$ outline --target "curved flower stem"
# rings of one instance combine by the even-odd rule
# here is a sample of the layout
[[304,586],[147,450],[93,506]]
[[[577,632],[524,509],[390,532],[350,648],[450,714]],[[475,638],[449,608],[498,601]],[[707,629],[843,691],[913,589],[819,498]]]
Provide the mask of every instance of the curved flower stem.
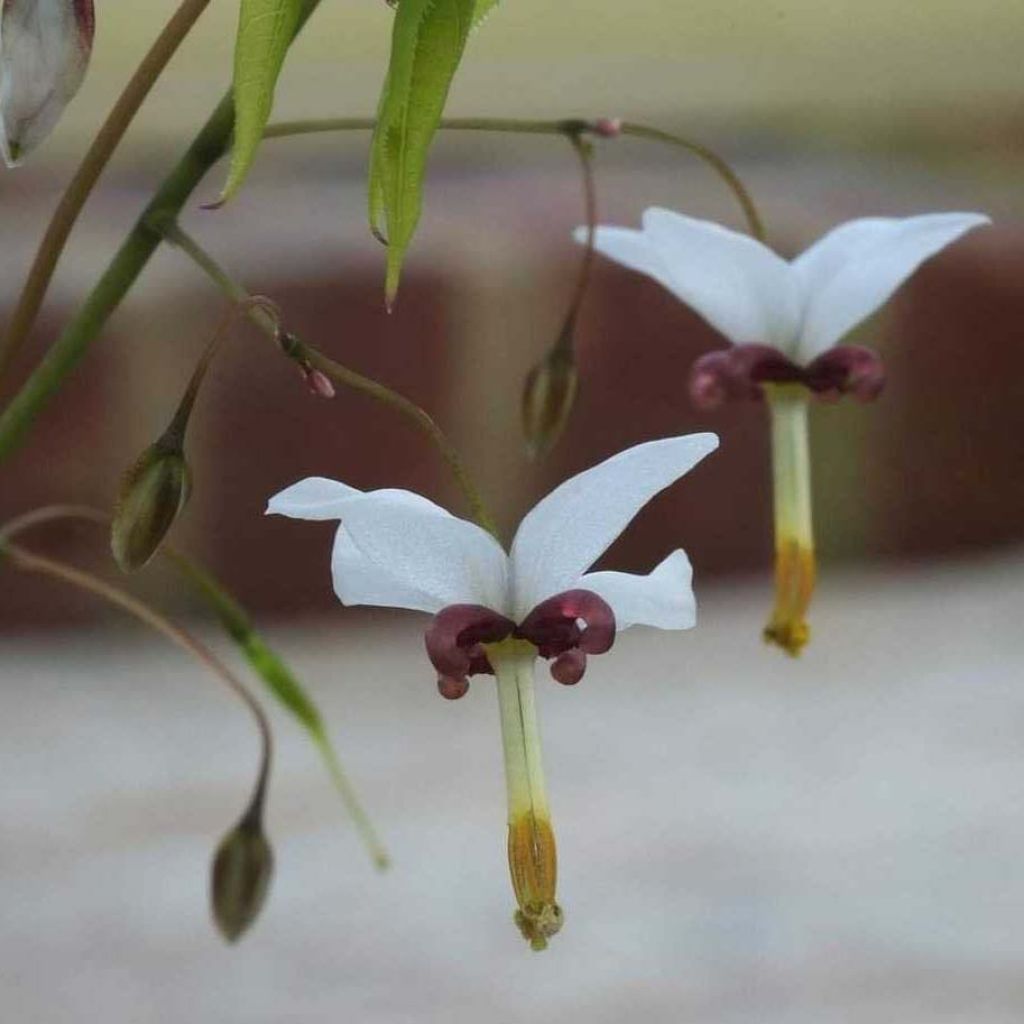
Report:
[[[208,570],[166,542],[161,547],[161,553],[192,585],[214,611],[229,634],[242,650],[252,666],[268,685],[277,684],[275,694],[309,732],[317,747],[346,809],[363,839],[377,867],[384,869],[390,865],[390,858],[353,784],[349,778],[331,742],[326,728],[317,710],[298,692],[281,693],[280,668],[276,674],[267,663],[270,657],[280,664],[256,633],[244,611]],[[109,529],[111,522],[110,514],[84,505],[56,504],[32,510],[10,520],[0,528],[0,553],[8,540],[25,531],[53,522],[64,520],[87,521]],[[261,658],[254,657],[257,648]]]
[[512,882],[519,908],[515,919],[524,937],[534,950],[543,950],[561,927],[563,915],[556,901],[557,859],[544,778],[539,730],[536,713],[533,674],[538,650],[526,640],[509,639],[496,644],[486,645],[487,656],[496,674],[503,745],[508,805],[508,857]]
[[[619,134],[660,142],[687,150],[709,165],[733,193],[742,209],[750,234],[763,242],[765,238],[763,221],[749,192],[727,162],[708,147],[669,132],[633,122],[623,122],[619,127]],[[513,134],[579,135],[582,131],[593,131],[592,122],[580,119],[540,120],[483,117],[479,118],[443,118],[438,127],[442,130],[493,132]],[[330,132],[375,129],[375,118],[335,118],[331,119],[310,119],[282,122],[268,126],[264,134],[265,139]]]
[[806,619],[815,583],[815,554],[812,519],[808,418],[809,396],[802,385],[765,385],[771,419],[772,435],[776,568],[776,600],[770,620],[764,631],[764,640],[777,645],[793,656],[798,655],[809,640],[810,632]]
[[435,446],[448,466],[468,505],[474,520],[482,527],[497,537],[496,525],[452,442],[427,412],[403,395],[333,360],[289,334],[282,334],[279,322],[221,267],[201,245],[175,222],[156,218],[153,223],[168,241],[186,253],[234,303],[243,304],[250,320],[281,347],[287,356],[301,366],[310,366],[324,374],[336,383],[357,391],[397,411],[411,421]]
[[[230,92],[221,101],[185,153],[162,183],[76,316],[70,321],[17,394],[0,415],[0,462],[16,448],[47,401],[60,387],[137,279],[161,241],[161,236],[147,225],[147,218],[158,212],[167,215],[176,215],[208,170],[223,156],[229,142],[234,123],[233,101]],[[303,0],[296,32],[300,31],[321,0]],[[55,262],[64,241],[49,257]],[[41,302],[45,282],[38,297]]]
[[[226,150],[234,122],[231,94],[223,99],[187,151],[161,185],[90,295],[8,406],[0,413],[0,462],[16,448],[48,399],[57,391],[137,279],[162,239],[149,222],[155,216],[170,218],[176,216],[201,179]],[[705,147],[651,127],[629,123],[621,125],[622,134],[650,138],[687,149],[708,162],[724,179],[743,208],[752,235],[763,239],[762,223],[750,195],[724,161]],[[577,119],[552,121],[491,118],[467,118],[442,121],[442,127],[450,130],[491,131],[510,133],[565,135],[591,123]],[[373,129],[376,120],[370,118],[291,121],[268,127],[264,138],[276,138],[320,132]],[[305,0],[299,23],[300,30],[321,0]],[[63,239],[48,258],[56,261]],[[41,301],[45,280],[37,298]]]
[[211,0],[182,0],[180,6],[165,26],[121,93],[66,188],[43,237],[16,308],[0,344],[0,376],[2,376],[32,328],[61,254],[72,229],[85,203],[139,109],[170,60],[208,5]]
[[83,590],[125,611],[164,636],[193,656],[218,678],[226,687],[246,705],[256,721],[261,741],[261,757],[259,770],[249,806],[250,811],[262,806],[271,764],[273,747],[269,723],[260,705],[247,689],[206,647],[184,630],[133,596],[93,575],[66,563],[40,555],[13,544],[8,539],[16,531],[57,516],[54,510],[39,510],[8,524],[0,537],[0,556],[6,557],[12,566],[21,570],[45,575]]
[[581,307],[595,259],[595,241],[597,225],[597,197],[592,154],[592,146],[589,140],[582,138],[580,132],[570,135],[570,141],[579,161],[583,187],[585,224],[587,233],[576,284],[570,303],[566,324],[558,343],[571,348],[572,342],[572,327]]

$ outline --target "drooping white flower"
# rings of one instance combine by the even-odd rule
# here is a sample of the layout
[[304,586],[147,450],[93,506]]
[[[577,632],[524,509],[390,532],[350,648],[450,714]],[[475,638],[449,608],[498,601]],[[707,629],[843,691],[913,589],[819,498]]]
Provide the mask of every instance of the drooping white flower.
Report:
[[696,621],[690,567],[684,552],[676,550],[646,577],[618,572],[586,572],[645,504],[717,447],[717,437],[707,433],[653,441],[633,447],[566,481],[545,498],[523,519],[508,554],[490,534],[473,523],[457,518],[424,497],[404,490],[381,490],[365,493],[342,483],[322,478],[306,479],[270,498],[267,512],[311,520],[340,520],[332,558],[333,587],[343,604],[397,607],[437,613],[452,605],[482,606],[519,626],[544,601],[571,590],[591,591],[610,605],[619,630],[638,623],[669,629],[688,629]]
[[434,614],[426,635],[427,652],[438,673],[441,695],[453,699],[466,694],[470,674],[493,674],[497,681],[508,798],[508,859],[518,906],[516,922],[533,949],[543,949],[562,924],[562,912],[555,898],[556,854],[544,780],[533,688],[533,667],[538,656],[553,659],[550,670],[557,681],[571,686],[583,676],[588,655],[604,653],[612,646],[617,630],[641,623],[665,629],[687,629],[696,623],[690,564],[683,550],[674,551],[648,575],[588,570],[644,505],[718,447],[715,434],[696,434],[645,443],[627,450],[564,482],[524,517],[508,552],[483,528],[456,517],[420,495],[405,490],[362,491],[325,478],[307,478],[271,498],[266,511],[308,520],[339,520],[331,563],[335,591],[344,604],[406,608]]
[[[905,218],[867,218],[850,221],[835,228],[790,262],[759,241],[716,224],[659,208],[650,208],[643,214],[641,230],[602,226],[597,229],[595,247],[604,255],[659,282],[735,345],[757,344],[770,346],[798,365],[806,367],[869,316],[878,310],[921,264],[973,228],[990,222],[979,213],[939,213]],[[577,238],[582,241],[585,229],[578,229]]]
[[[878,396],[885,382],[881,358],[870,349],[839,343],[855,327],[880,308],[922,263],[989,218],[977,213],[941,213],[901,219],[865,218],[840,225],[790,262],[759,241],[716,224],[653,207],[644,213],[641,230],[599,226],[594,247],[606,256],[659,282],[731,342],[732,348],[708,353],[693,364],[689,384],[691,398],[706,409],[731,399],[768,399],[772,424],[776,557],[776,602],[763,636],[795,656],[810,638],[806,615],[815,583],[808,435],[808,400],[811,395],[833,400],[846,393],[865,402]],[[578,229],[577,240],[585,241],[586,229]]]
[[93,0],[3,0],[0,16],[0,153],[8,166],[14,166],[50,133],[83,81],[91,53],[94,30]]

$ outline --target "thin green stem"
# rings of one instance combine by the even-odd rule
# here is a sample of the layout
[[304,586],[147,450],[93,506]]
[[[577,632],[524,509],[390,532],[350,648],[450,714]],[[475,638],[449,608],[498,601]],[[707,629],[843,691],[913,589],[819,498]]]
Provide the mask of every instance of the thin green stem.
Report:
[[[675,134],[634,122],[623,122],[619,127],[620,134],[659,142],[686,150],[706,163],[718,174],[736,198],[743,212],[750,234],[763,242],[766,236],[762,219],[750,193],[725,159],[706,146]],[[445,118],[440,123],[440,130],[495,132],[513,134],[570,135],[593,130],[592,123],[580,119],[536,120],[501,118]],[[307,119],[269,125],[264,134],[264,139],[283,138],[301,135],[354,130],[374,130],[375,118],[338,118],[334,119]]]
[[[159,551],[206,601],[253,668],[281,702],[307,730],[314,742],[348,813],[367,846],[376,865],[382,869],[388,867],[390,858],[336,752],[319,712],[300,690],[289,671],[257,634],[244,610],[207,569],[169,544],[164,544]],[[60,504],[41,507],[10,520],[0,528],[0,553],[8,541],[22,532],[59,520],[84,520],[110,529],[111,517],[105,512],[83,505]]]
[[255,303],[247,291],[190,235],[176,222],[160,222],[160,229],[166,239],[187,254],[233,302],[249,304],[246,312],[251,321],[283,350],[294,362],[320,371],[336,383],[359,392],[397,411],[411,421],[435,446],[448,466],[468,505],[474,521],[497,537],[497,527],[455,447],[447,436],[427,412],[402,394],[333,360],[290,334],[282,334],[279,322],[266,309]]
[[[74,566],[27,550],[9,542],[13,533],[32,525],[25,516],[16,524],[8,523],[0,543],[0,555],[5,556],[14,568],[45,575],[85,591],[125,611],[146,625],[158,632],[193,656],[246,705],[257,725],[261,742],[260,766],[249,807],[262,805],[271,764],[273,747],[269,723],[260,705],[243,684],[199,640],[135,597],[95,576]],[[33,524],[57,517],[51,510],[39,510]]]
[[571,300],[565,326],[556,344],[571,351],[573,341],[573,327],[582,304],[595,259],[595,241],[597,225],[597,197],[592,155],[592,144],[578,133],[574,133],[569,138],[579,161],[583,186],[586,235],[577,281]]
[[211,0],[182,0],[179,7],[163,29],[121,93],[67,186],[46,230],[7,330],[0,342],[0,378],[25,341],[35,321],[65,244],[84,205],[138,111],[167,65],[208,5]]
[[[76,316],[71,321],[0,416],[0,463],[18,446],[44,405],[62,384],[137,279],[161,241],[161,233],[153,227],[153,218],[174,219],[209,168],[224,155],[234,123],[231,95],[225,97],[182,158],[166,178]],[[637,124],[623,123],[620,133],[659,141],[685,149],[704,160],[721,175],[743,208],[752,235],[764,239],[762,222],[751,197],[727,163],[708,148],[672,134]],[[496,118],[461,118],[443,120],[441,127],[448,130],[489,131],[519,134],[564,135],[590,128],[591,123],[577,119],[549,120],[523,120]],[[372,129],[376,122],[371,117],[286,122],[268,127],[264,138],[280,138],[311,133]],[[300,30],[320,0],[305,0],[299,24]],[[54,261],[64,242],[54,247]]]
[[[83,305],[49,349],[34,371],[0,416],[0,463],[18,446],[39,413],[77,364],[141,273],[161,241],[161,235],[149,226],[149,218],[156,215],[175,216],[207,172],[225,153],[234,124],[233,100],[229,92],[222,100],[183,156],[164,180]],[[300,31],[321,0],[304,0],[296,32]],[[54,260],[63,245],[55,247]]]

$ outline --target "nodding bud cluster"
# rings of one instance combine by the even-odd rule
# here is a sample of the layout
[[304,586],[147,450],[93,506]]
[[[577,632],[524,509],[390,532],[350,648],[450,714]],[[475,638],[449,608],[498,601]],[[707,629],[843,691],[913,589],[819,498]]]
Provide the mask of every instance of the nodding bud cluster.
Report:
[[3,0],[0,15],[0,154],[9,168],[14,166],[50,134],[67,105],[77,92],[84,78],[91,53],[94,33],[93,0]]
[[499,613],[480,605],[451,605],[437,613],[425,635],[427,653],[438,674],[438,690],[446,699],[459,699],[468,691],[470,675],[495,674],[484,647],[512,637],[528,641],[536,647],[540,657],[552,660],[550,671],[553,678],[564,685],[576,685],[584,675],[588,655],[604,654],[613,646],[616,630],[614,614],[607,602],[591,591],[576,589],[558,594],[538,604],[519,625]]
[[191,475],[181,444],[166,435],[146,450],[126,474],[123,480],[111,527],[111,549],[118,566],[126,573],[141,569],[153,557],[174,521],[187,502],[191,486]]
[[524,387],[521,407],[523,428],[529,454],[534,458],[544,455],[552,448],[563,432],[572,410],[578,386],[578,373],[571,343],[565,344],[560,339],[528,374]]
[[690,397],[699,408],[711,409],[730,401],[763,399],[763,384],[801,384],[822,401],[835,401],[847,394],[862,402],[872,401],[879,396],[885,385],[885,371],[880,355],[861,346],[838,346],[827,350],[805,366],[796,363],[776,348],[759,344],[745,344],[706,354],[693,364],[689,381]]
[[210,887],[211,911],[218,928],[228,942],[236,942],[256,919],[264,904],[273,872],[273,852],[263,832],[260,815],[247,814],[223,839],[217,850],[212,864]]

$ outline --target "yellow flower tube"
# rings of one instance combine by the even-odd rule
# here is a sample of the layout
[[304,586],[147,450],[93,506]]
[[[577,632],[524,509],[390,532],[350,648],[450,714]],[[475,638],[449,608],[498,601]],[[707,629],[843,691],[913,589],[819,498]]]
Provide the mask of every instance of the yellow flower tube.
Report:
[[763,634],[766,641],[780,647],[793,656],[798,656],[809,640],[810,632],[806,618],[814,588],[816,569],[812,517],[808,417],[810,393],[802,384],[765,385],[771,421],[775,543],[775,604]]
[[557,856],[544,778],[534,692],[534,667],[538,649],[528,641],[510,638],[495,644],[486,645],[487,655],[496,675],[503,744],[508,808],[508,857],[512,883],[518,905],[514,920],[533,950],[543,950],[562,926],[563,914],[556,900]]

